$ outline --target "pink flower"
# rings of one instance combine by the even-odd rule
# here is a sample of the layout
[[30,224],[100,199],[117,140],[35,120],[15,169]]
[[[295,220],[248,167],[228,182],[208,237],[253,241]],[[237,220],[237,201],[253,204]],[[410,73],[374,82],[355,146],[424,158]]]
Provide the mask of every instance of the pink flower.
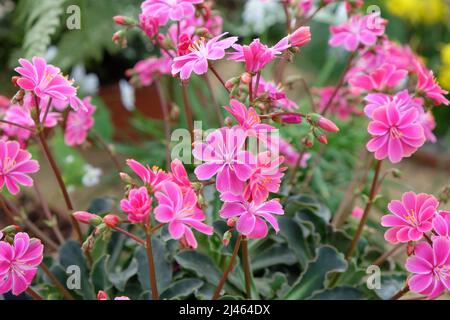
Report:
[[217,60],[222,59],[225,55],[225,50],[232,46],[237,41],[237,37],[230,37],[220,40],[218,40],[228,33],[224,33],[207,41],[202,38],[191,46],[191,50],[188,54],[174,58],[174,62],[172,66],[172,74],[175,75],[180,74],[180,78],[183,80],[187,80],[193,72],[199,75],[205,74],[208,70],[208,60]]
[[292,33],[289,37],[290,42],[292,47],[300,47],[304,46],[310,42],[311,40],[311,36],[310,27],[306,26],[302,26],[304,27],[300,27]]
[[381,224],[382,226],[391,228],[385,232],[385,239],[394,244],[400,242],[404,243],[410,241],[417,241],[421,239],[424,233],[429,232],[432,228],[432,222],[439,204],[438,200],[431,195],[422,193],[417,195],[413,192],[408,192],[403,194],[401,201],[397,200],[394,200],[389,203],[388,208],[391,213],[382,217]]
[[354,207],[352,211],[352,216],[357,219],[361,219],[363,215],[364,211],[362,208],[358,207]]
[[264,238],[268,233],[268,228],[265,221],[269,222],[277,233],[279,230],[278,222],[273,215],[283,215],[284,211],[278,199],[273,199],[269,201],[260,203],[243,201],[236,198],[231,197],[224,200],[237,200],[230,202],[225,202],[220,211],[220,217],[226,219],[232,218],[237,219],[236,230],[243,235],[247,236],[250,238]]
[[197,167],[194,172],[199,180],[209,180],[216,174],[216,187],[219,192],[225,192],[230,191],[234,194],[238,194],[242,192],[244,187],[245,181],[247,181],[252,173],[254,162],[252,154],[243,150],[244,144],[247,137],[245,132],[239,129],[224,127],[214,131],[207,136],[206,143],[200,142],[194,142],[194,147],[193,154],[196,159],[201,160],[206,162]]
[[176,159],[172,161],[171,166],[171,178],[173,182],[174,182],[182,189],[183,193],[192,188],[192,184],[190,181],[187,173],[182,162],[178,159]]
[[65,100],[72,96],[76,96],[76,90],[67,79],[60,74],[60,69],[46,63],[46,61],[42,58],[34,57],[31,62],[25,59],[19,59],[20,67],[18,67],[14,70],[21,75],[17,82],[20,87],[25,90],[34,92],[38,97],[43,98],[48,96],[60,100]]
[[[332,35],[329,41],[329,45],[333,47],[344,46],[347,51],[355,51],[360,45],[371,46],[377,42],[378,37],[384,34],[385,24],[385,20],[379,19],[371,15],[364,16],[358,15],[354,15],[346,22],[338,26],[331,27],[330,30]],[[372,24],[376,21],[372,20],[376,18],[379,23],[379,28]]]
[[94,111],[95,113],[96,107],[91,104],[91,97],[87,97],[82,100],[88,111],[81,110],[69,112],[66,122],[64,137],[65,143],[70,146],[74,146],[83,144],[86,140],[88,133],[89,129],[91,129],[95,122],[93,116]]
[[[281,138],[280,138],[278,142],[279,153],[283,155],[285,161],[283,162],[289,166],[295,166],[297,163],[300,156],[300,153],[290,144],[285,140]],[[311,154],[309,153],[304,153],[300,163],[300,167],[302,168],[306,168],[307,166],[307,161],[311,158]]]
[[433,299],[439,296],[446,288],[450,291],[450,240],[446,238],[435,238],[432,245],[425,242],[417,244],[414,249],[414,256],[409,257],[405,266],[408,271],[415,274],[408,279],[408,284],[411,291],[427,296],[428,296],[428,299]]
[[269,195],[269,192],[278,192],[280,188],[281,179],[284,175],[282,172],[286,169],[279,167],[284,160],[283,156],[272,159],[269,151],[260,153],[257,157],[257,162],[255,167],[244,192],[244,197],[247,199],[251,199],[256,203],[261,203],[267,199]]
[[383,91],[391,87],[397,86],[401,80],[405,79],[408,74],[408,70],[398,69],[394,65],[390,64],[384,64],[373,72],[365,73],[352,77],[349,81],[350,85],[363,90],[368,91]]
[[31,160],[31,155],[28,151],[20,149],[20,144],[15,141],[0,141],[0,190],[2,190],[5,183],[8,190],[11,194],[17,194],[20,190],[19,185],[30,187],[33,186],[33,179],[28,174],[37,172],[39,169],[39,165],[37,161]]
[[225,108],[228,112],[232,114],[239,124],[238,128],[245,132],[249,136],[260,138],[259,139],[264,142],[267,142],[268,136],[271,132],[275,131],[276,129],[270,125],[262,123],[260,118],[256,110],[252,107],[247,108],[246,106],[237,100],[233,99],[230,102],[230,106],[226,106]]
[[127,164],[141,179],[146,186],[151,188],[152,193],[160,189],[162,183],[171,178],[167,173],[155,166],[151,168],[147,166],[147,167],[132,159],[128,159]]
[[311,0],[300,0],[299,5],[298,3],[299,9],[303,10],[302,11],[303,15],[304,15],[308,14],[311,10],[313,5],[313,1]]
[[293,101],[289,99],[280,84],[278,85],[273,82],[269,82],[265,81],[263,77],[261,77],[257,90],[257,95],[259,98],[266,99],[270,100],[270,105],[277,108],[289,110],[298,109],[298,105]]
[[151,198],[149,196],[148,191],[146,187],[141,187],[139,188],[130,190],[128,197],[128,199],[121,199],[120,204],[121,208],[128,216],[129,221],[136,223],[147,223],[152,204]]
[[392,163],[396,163],[400,162],[402,158],[411,156],[416,150],[424,144],[425,138],[422,126],[417,122],[419,114],[417,110],[413,109],[409,109],[401,114],[395,101],[386,105],[376,109],[373,113],[373,121],[369,122],[368,131],[373,137],[366,146],[369,151],[374,153],[376,159],[381,160],[387,157]]
[[37,268],[43,260],[43,251],[44,247],[39,239],[30,239],[27,233],[17,233],[14,238],[14,244],[12,245],[4,241],[0,241],[0,295],[10,291],[16,296],[24,292],[30,285],[37,272]]
[[342,120],[347,120],[351,114],[358,113],[351,100],[354,99],[353,95],[344,88],[339,89],[335,95],[334,94],[336,88],[332,86],[327,87],[317,88],[312,89],[319,95],[320,99],[318,103],[319,111],[321,112],[328,106],[330,99],[334,96],[331,104],[328,110]]
[[143,14],[139,14],[139,26],[150,39],[153,39],[158,35],[159,31],[159,21],[158,17],[151,16]]
[[252,73],[256,73],[262,70],[265,66],[290,47],[289,41],[289,37],[285,37],[277,43],[274,47],[270,48],[266,44],[261,43],[259,39],[255,39],[250,45],[244,45],[244,46],[237,44],[232,46],[235,51],[229,54],[229,59],[231,60],[245,62],[245,71]]
[[157,17],[161,25],[167,24],[168,20],[176,21],[180,21],[186,18],[192,17],[195,13],[195,9],[194,4],[198,4],[203,2],[203,0],[147,0],[141,4],[141,8],[144,15],[152,16]]
[[129,74],[137,76],[139,86],[150,86],[158,76],[170,74],[171,72],[172,59],[166,55],[159,57],[151,57],[141,61],[137,62],[133,69],[129,70],[128,73]]
[[162,223],[168,223],[168,228],[169,232],[174,239],[178,240],[184,237],[189,246],[193,248],[197,248],[197,242],[191,228],[207,235],[212,235],[214,229],[201,221],[205,221],[205,216],[202,210],[197,207],[197,198],[192,188],[183,195],[181,188],[176,184],[172,182],[165,182],[160,191],[155,194],[158,201],[158,205],[155,209],[155,219]]
[[450,240],[450,212],[448,211],[440,211],[435,217],[433,221],[433,228],[436,233],[440,236],[449,238]]
[[[99,290],[97,294],[97,299],[101,301],[106,300],[108,300],[108,295],[105,291]],[[130,300],[130,298],[126,296],[117,296],[119,297],[115,297],[114,300]]]
[[418,91],[423,93],[437,105],[443,104],[445,105],[449,105],[450,101],[445,98],[444,95],[448,94],[448,91],[442,89],[437,83],[432,71],[428,70],[420,61],[415,64],[416,68],[416,72],[418,77],[417,88]]

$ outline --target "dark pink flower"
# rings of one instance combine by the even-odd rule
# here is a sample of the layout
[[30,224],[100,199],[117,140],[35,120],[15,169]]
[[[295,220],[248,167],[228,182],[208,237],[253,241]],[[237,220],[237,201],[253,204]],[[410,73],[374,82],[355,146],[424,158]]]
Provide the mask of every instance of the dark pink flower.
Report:
[[158,191],[160,188],[162,183],[170,179],[170,177],[167,173],[155,166],[151,168],[149,166],[145,166],[136,161],[132,159],[127,159],[127,164],[141,179],[146,186],[151,188],[152,192]]
[[6,187],[11,194],[17,194],[20,190],[19,185],[30,187],[33,186],[33,179],[28,175],[31,173],[36,173],[39,169],[39,163],[35,160],[31,160],[31,155],[28,151],[20,149],[20,144],[15,141],[0,141],[0,190],[2,190],[4,185],[6,185]]
[[439,211],[441,212],[437,213],[433,221],[433,228],[434,230],[439,236],[446,237],[450,239],[450,212],[448,211]]
[[151,16],[143,14],[139,14],[139,26],[146,35],[151,39],[153,39],[158,35],[159,31],[159,21],[158,17]]
[[232,218],[237,219],[236,228],[238,232],[250,238],[264,238],[268,233],[268,228],[265,221],[269,222],[277,233],[279,230],[278,222],[273,215],[284,215],[284,210],[277,198],[269,201],[260,203],[253,202],[248,202],[231,195],[229,197],[225,196],[225,202],[220,211],[220,217],[226,219]]
[[379,160],[387,158],[393,163],[399,163],[402,158],[411,156],[414,152],[424,144],[425,138],[422,126],[418,122],[418,118],[419,114],[417,110],[412,108],[400,114],[399,107],[394,101],[384,106],[378,108],[372,113],[373,118],[368,127],[368,132],[373,136],[366,146],[369,151],[374,153],[375,158]]
[[415,64],[416,68],[416,72],[418,77],[417,88],[418,91],[424,93],[426,97],[427,97],[433,101],[435,105],[441,105],[439,104],[449,105],[450,101],[443,96],[449,93],[447,91],[442,89],[436,81],[432,71],[428,70],[420,61]]
[[408,74],[408,70],[398,69],[394,65],[390,64],[384,64],[373,72],[363,73],[353,77],[349,80],[350,85],[355,87],[369,92],[372,91],[383,91],[389,88],[397,86],[399,82],[406,78]]
[[86,140],[88,133],[89,129],[91,129],[94,124],[94,119],[93,115],[97,107],[91,104],[91,97],[87,97],[83,99],[84,106],[85,105],[87,110],[85,111],[81,109],[77,111],[70,111],[67,117],[65,130],[64,135],[64,139],[66,144],[70,146],[74,146],[83,144]]
[[185,169],[183,163],[178,159],[176,159],[171,162],[171,174],[170,174],[172,181],[176,183],[182,189],[183,193],[192,188],[192,184]]
[[148,191],[146,187],[141,187],[139,188],[130,190],[129,194],[127,199],[122,199],[120,202],[120,207],[128,216],[129,221],[136,223],[147,223],[148,219],[152,206],[152,201],[149,196]]
[[446,238],[442,237],[433,240],[432,246],[425,242],[417,244],[414,249],[414,255],[408,258],[405,266],[408,271],[415,274],[408,279],[408,284],[411,291],[427,296],[429,299],[433,299],[442,294],[445,289],[450,290],[450,240]]
[[230,191],[235,194],[239,194],[243,191],[245,183],[251,175],[253,167],[255,163],[252,154],[244,149],[244,144],[247,137],[246,132],[241,129],[224,127],[214,131],[207,136],[205,143],[201,142],[194,142],[194,146],[193,155],[197,160],[206,161],[195,169],[195,173],[198,179],[202,181],[210,179],[217,174],[216,181],[216,187],[219,192],[226,192]]
[[391,228],[385,232],[385,239],[394,244],[400,242],[404,243],[410,241],[417,241],[421,239],[424,233],[431,231],[432,227],[432,222],[436,214],[439,203],[437,199],[431,195],[422,193],[417,195],[413,192],[408,192],[403,194],[401,201],[397,200],[394,200],[389,203],[388,208],[391,213],[382,217],[381,224],[382,226]]
[[304,46],[310,42],[311,40],[311,36],[310,27],[308,26],[302,26],[304,27],[300,27],[292,33],[289,37],[290,42],[292,47],[300,47]]
[[27,233],[17,233],[14,238],[14,243],[12,245],[4,241],[0,241],[0,295],[10,291],[16,296],[26,291],[26,290],[31,284],[37,272],[37,267],[41,264],[43,257],[43,251],[44,247],[39,239],[30,239]]
[[225,55],[225,50],[232,46],[237,41],[237,37],[230,37],[220,40],[226,33],[224,33],[207,41],[205,39],[201,39],[193,43],[188,54],[174,58],[172,68],[172,75],[180,75],[180,79],[187,80],[193,72],[199,75],[205,74],[208,70],[208,60],[217,60],[222,59]]
[[178,240],[184,237],[189,246],[193,248],[197,248],[197,241],[191,229],[191,227],[202,233],[208,235],[212,235],[214,229],[201,221],[205,221],[205,216],[202,210],[197,207],[197,198],[193,189],[188,190],[184,195],[179,185],[169,181],[164,183],[160,191],[156,192],[155,195],[158,201],[158,205],[155,209],[155,219],[162,223],[167,223],[169,232],[174,239]]

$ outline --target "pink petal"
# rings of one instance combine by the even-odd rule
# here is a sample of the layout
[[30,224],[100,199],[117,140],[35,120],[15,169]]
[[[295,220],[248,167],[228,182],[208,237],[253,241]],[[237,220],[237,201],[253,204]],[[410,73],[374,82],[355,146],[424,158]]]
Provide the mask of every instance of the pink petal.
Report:
[[255,226],[256,221],[256,217],[252,214],[248,213],[244,213],[239,219],[237,222],[236,227],[237,231],[244,235],[249,235],[253,230]]
[[410,272],[418,274],[429,274],[433,271],[433,267],[431,263],[421,258],[416,256],[413,256],[408,258],[406,264],[405,263],[405,268]]

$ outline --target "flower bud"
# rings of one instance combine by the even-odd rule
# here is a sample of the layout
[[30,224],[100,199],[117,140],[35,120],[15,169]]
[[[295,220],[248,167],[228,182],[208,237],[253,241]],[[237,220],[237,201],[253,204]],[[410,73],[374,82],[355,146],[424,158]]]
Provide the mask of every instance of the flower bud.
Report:
[[320,117],[317,123],[318,127],[328,132],[333,133],[339,132],[339,128],[337,127],[335,123],[328,119],[323,117]]
[[328,144],[328,140],[326,135],[322,133],[322,134],[317,135],[316,137],[319,142],[323,144]]
[[274,122],[289,124],[300,124],[302,121],[302,117],[300,114],[292,112],[285,112],[283,113],[275,114],[272,116],[272,120],[276,121]]
[[227,226],[232,227],[234,227],[236,224],[236,218],[229,218],[227,221]]
[[291,34],[289,38],[292,46],[295,47],[301,47],[307,44],[311,41],[311,36],[310,27],[308,26],[302,26],[296,30]]
[[233,126],[233,121],[231,117],[226,117],[224,122],[226,126],[231,127]]
[[414,254],[414,252],[415,246],[413,242],[408,242],[407,249],[407,255],[410,256]]
[[226,231],[223,236],[222,242],[224,246],[228,246],[230,242],[232,235],[233,234],[229,231]]
[[120,224],[120,219],[117,215],[111,214],[107,214],[103,219],[103,223],[110,228],[114,228],[117,227],[118,224]]
[[118,15],[113,17],[114,22],[118,25],[125,26],[133,26],[137,24],[138,23],[134,20],[132,18]]
[[242,83],[247,84],[247,86],[250,82],[252,78],[250,74],[246,72],[242,74],[240,79]]
[[97,226],[102,223],[102,218],[94,214],[88,213],[90,212],[81,211],[77,211],[72,214],[75,219],[80,222],[85,224],[89,224],[95,226]]
[[100,300],[107,300],[108,298],[108,296],[106,292],[101,290],[99,292],[98,290],[97,299]]
[[121,172],[119,174],[121,180],[126,184],[133,184],[133,180],[127,173]]
[[306,137],[302,139],[302,144],[306,146],[308,148],[312,148],[314,144],[314,138],[313,134],[309,133]]
[[11,79],[11,81],[13,85],[13,86],[17,87],[17,85],[18,87],[17,82],[20,78],[19,76],[13,76]]

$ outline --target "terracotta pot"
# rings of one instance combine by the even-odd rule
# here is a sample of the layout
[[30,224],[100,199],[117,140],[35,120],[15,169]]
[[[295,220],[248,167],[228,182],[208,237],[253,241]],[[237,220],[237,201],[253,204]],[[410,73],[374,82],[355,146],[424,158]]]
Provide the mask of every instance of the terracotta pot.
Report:
[[[136,140],[142,138],[142,133],[137,131],[130,123],[132,112],[128,111],[122,103],[119,86],[118,84],[110,84],[112,85],[101,86],[99,92],[99,96],[109,109],[115,129],[115,134],[114,138],[118,140]],[[135,90],[135,100],[136,109],[144,115],[150,118],[157,119],[163,119],[159,98],[156,90],[154,86],[140,88]]]

